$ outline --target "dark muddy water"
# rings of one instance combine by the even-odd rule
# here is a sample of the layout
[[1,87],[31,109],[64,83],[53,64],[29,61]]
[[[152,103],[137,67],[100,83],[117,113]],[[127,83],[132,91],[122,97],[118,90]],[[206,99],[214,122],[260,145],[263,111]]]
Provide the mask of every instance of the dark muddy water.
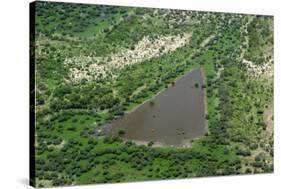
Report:
[[126,139],[145,142],[151,141],[165,145],[184,145],[188,140],[199,137],[205,134],[205,108],[204,101],[205,89],[201,88],[204,82],[202,70],[199,68],[188,73],[176,81],[175,85],[170,87],[156,96],[151,100],[141,105],[133,111],[116,120],[113,121],[105,127],[105,132],[111,135],[118,135],[119,130],[123,130],[126,132],[121,136]]

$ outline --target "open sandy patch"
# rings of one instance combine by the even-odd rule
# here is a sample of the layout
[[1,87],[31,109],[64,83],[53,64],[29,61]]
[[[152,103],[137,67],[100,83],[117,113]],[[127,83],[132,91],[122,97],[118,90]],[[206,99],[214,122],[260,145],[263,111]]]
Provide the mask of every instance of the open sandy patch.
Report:
[[131,49],[121,49],[118,53],[112,54],[107,57],[85,56],[79,56],[65,59],[64,64],[68,65],[70,72],[69,76],[71,81],[78,82],[76,81],[86,80],[88,81],[93,80],[102,79],[108,76],[112,76],[116,75],[116,70],[122,69],[127,66],[142,62],[148,60],[152,58],[159,57],[170,52],[172,52],[179,48],[184,46],[189,43],[192,35],[191,33],[186,33],[179,35],[174,35],[160,36],[153,38],[146,36],[141,40]]

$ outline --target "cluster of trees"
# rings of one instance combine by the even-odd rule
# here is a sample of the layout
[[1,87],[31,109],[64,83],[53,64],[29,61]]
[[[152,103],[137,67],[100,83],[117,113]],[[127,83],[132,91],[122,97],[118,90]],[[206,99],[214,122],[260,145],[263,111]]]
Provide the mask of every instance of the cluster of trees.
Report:
[[[115,182],[126,181],[127,177],[119,167],[118,171],[107,171],[111,166],[115,170],[119,166],[125,164],[129,165],[133,174],[140,172],[148,178],[181,178],[189,176],[187,175],[209,176],[209,175],[222,174],[216,165],[219,161],[216,156],[196,150],[188,149],[180,150],[172,149],[164,151],[146,146],[137,146],[131,142],[123,143],[119,137],[104,137],[103,141],[97,138],[89,138],[87,144],[88,145],[82,145],[82,143],[74,139],[67,142],[59,152],[47,153],[47,159],[40,157],[36,159],[36,176],[42,180],[52,180],[52,184],[55,186],[67,185],[79,181],[79,177],[84,173],[91,172],[94,176],[94,182]],[[233,170],[237,170],[237,166],[239,167],[239,160],[232,160],[227,163],[235,168],[226,167],[223,174],[232,173],[237,173]],[[157,162],[163,160],[167,162],[167,166],[159,166],[155,163],[157,159]],[[192,167],[191,165],[194,160],[198,163],[198,167]],[[101,142],[105,148],[97,148]],[[104,169],[98,169],[98,167],[102,167]],[[79,163],[83,160],[83,164]],[[92,180],[87,181],[92,183]]]
[[[88,5],[69,3],[62,3],[40,2],[36,2],[36,31],[45,35],[45,36],[52,37],[53,34],[58,33],[62,35],[68,35],[72,36],[76,33],[82,33],[90,27],[100,28],[102,24],[106,22],[110,22],[109,26],[110,24],[114,25],[117,15],[121,15],[125,18],[127,16],[128,8],[124,7],[120,7],[97,5]],[[100,32],[105,31],[101,28]]]
[[114,98],[112,88],[109,84],[105,85],[99,84],[90,84],[75,86],[69,84],[59,85],[55,90],[53,94],[53,99],[50,103],[50,107],[51,111],[56,112],[66,109],[90,109],[103,110],[111,108],[119,104],[120,101],[119,98]]
[[[217,20],[220,15],[210,16],[205,16],[201,23],[192,27],[194,34],[189,45],[165,56],[145,61],[141,64],[134,65],[122,70],[117,78],[88,83],[84,82],[78,85],[64,82],[64,77],[68,72],[62,62],[64,58],[82,53],[89,54],[89,51],[95,51],[97,56],[108,54],[122,47],[130,48],[145,35],[156,35],[188,31],[184,25],[175,25],[175,29],[170,29],[167,25],[155,26],[151,16],[148,24],[143,23],[142,12],[153,15],[153,11],[146,9],[137,9],[135,16],[126,17],[127,21],[114,27],[114,32],[106,30],[106,36],[92,40],[82,40],[72,41],[65,38],[59,39],[68,44],[67,49],[54,47],[51,43],[47,45],[42,55],[37,59],[38,79],[38,95],[36,99],[36,104],[44,107],[43,112],[38,112],[36,129],[38,146],[36,146],[36,175],[39,180],[51,180],[53,185],[68,185],[76,181],[86,173],[93,173],[93,179],[82,182],[118,182],[128,180],[128,175],[123,173],[123,168],[118,166],[126,165],[126,169],[136,174],[142,174],[142,178],[178,178],[190,176],[200,176],[237,174],[241,173],[241,162],[238,157],[251,155],[250,151],[258,147],[254,145],[250,146],[250,150],[243,148],[234,149],[230,148],[231,142],[249,143],[244,136],[234,135],[229,131],[233,126],[231,119],[235,117],[240,104],[234,96],[232,91],[240,86],[232,79],[237,79],[236,72],[240,73],[240,69],[230,69],[234,66],[240,66],[235,62],[238,55],[236,49],[239,44],[241,22],[229,15],[225,15],[225,19]],[[84,120],[72,119],[72,117],[79,114],[94,117],[96,124],[100,126],[118,116],[122,116],[131,104],[138,104],[142,102],[149,96],[156,93],[164,87],[171,86],[176,78],[199,64],[209,69],[210,64],[214,67],[215,71],[208,71],[207,78],[207,91],[208,99],[217,98],[219,103],[207,116],[210,133],[198,142],[199,149],[169,149],[163,150],[146,146],[137,146],[131,142],[124,142],[118,137],[105,137],[96,136],[93,127],[89,126],[81,130],[74,126],[64,127],[71,118],[73,125],[81,125]],[[43,9],[44,2],[38,2],[38,32],[44,33],[48,38],[55,28],[64,35],[63,31],[67,29],[70,35],[76,36],[77,32],[83,32],[88,26],[97,24],[90,17],[108,18],[112,14],[120,13],[126,15],[127,10],[108,7],[83,7],[78,11],[75,7],[81,6],[68,4],[49,4]],[[67,133],[82,132],[72,140],[67,140],[60,148],[56,147],[63,142],[63,138],[59,138],[57,134]],[[257,158],[251,166],[265,170],[273,169],[262,159]],[[200,49],[200,45],[215,29],[218,36],[209,42],[204,49]],[[225,69],[218,80],[215,79],[215,72],[223,65]],[[200,20],[202,14],[191,12],[192,18]],[[53,10],[59,12],[54,16],[48,16]],[[176,12],[168,18],[176,17],[181,13]],[[75,24],[70,26],[64,23],[69,21]],[[120,138],[124,135],[124,131],[119,131]],[[260,121],[258,125],[264,128],[264,124]],[[159,166],[158,162],[165,162],[165,164]],[[229,20],[234,20],[231,24],[227,24]],[[106,171],[111,168],[118,171]],[[86,46],[86,49],[81,50],[81,46]],[[239,78],[246,78],[242,73]],[[50,23],[56,23],[54,27]],[[74,14],[80,16],[75,18]]]
[[257,16],[253,18],[253,19],[250,23],[247,29],[248,30],[249,38],[249,42],[247,50],[245,54],[245,59],[250,60],[255,64],[263,64],[267,62],[272,57],[271,53],[268,53],[269,49],[271,52],[273,48],[273,18],[268,16]]

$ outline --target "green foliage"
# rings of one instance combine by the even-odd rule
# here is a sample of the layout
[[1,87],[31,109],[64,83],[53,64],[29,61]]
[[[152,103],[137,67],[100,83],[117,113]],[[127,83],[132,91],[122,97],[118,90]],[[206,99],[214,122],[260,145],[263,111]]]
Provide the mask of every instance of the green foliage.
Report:
[[[166,16],[166,10],[158,10],[157,15],[153,9],[58,3],[36,2],[36,43],[38,47],[36,59],[36,178],[40,181],[50,181],[55,186],[75,184],[117,182],[139,180],[235,174],[251,173],[255,170],[268,173],[274,169],[267,156],[252,158],[255,150],[266,148],[269,155],[273,156],[272,143],[264,146],[259,140],[266,128],[263,118],[265,107],[272,102],[273,84],[269,79],[252,79],[239,59],[241,53],[240,47],[243,43],[243,29],[249,18],[238,15],[216,13],[186,12],[191,17],[191,22],[181,22],[181,11],[174,11]],[[154,105],[153,97],[162,90],[175,84],[176,79],[193,69],[202,66],[207,84],[200,87],[206,91],[206,96],[208,132],[204,137],[194,140],[191,148],[155,147],[154,142],[150,142],[146,145],[137,145],[131,141],[123,141],[125,130],[119,130],[119,137],[105,136],[102,131],[106,124],[132,110],[140,104],[148,100]],[[108,56],[125,48],[133,50],[136,43],[146,36],[153,39],[160,35],[181,34],[185,32],[193,33],[189,44],[158,57],[142,61],[141,63],[128,66],[121,70],[116,70],[117,76],[91,81],[71,82],[69,78],[71,66],[64,64],[65,60],[72,57],[87,56]],[[263,57],[263,49],[272,46],[272,33],[270,29],[273,21],[271,17],[253,17],[253,21],[249,25],[249,47],[244,55],[250,59]],[[207,37],[215,36],[203,46]],[[195,82],[194,87],[198,88],[199,84]]]

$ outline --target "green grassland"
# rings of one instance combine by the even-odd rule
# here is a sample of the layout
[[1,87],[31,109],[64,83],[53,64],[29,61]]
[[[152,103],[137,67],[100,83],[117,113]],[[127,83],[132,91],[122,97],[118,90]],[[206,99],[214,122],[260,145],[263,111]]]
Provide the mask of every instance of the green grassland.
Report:
[[[138,8],[56,3],[36,2],[36,9],[36,132],[36,177],[34,181],[37,186],[56,186],[82,184],[182,178],[221,175],[273,172],[273,133],[268,131],[263,115],[273,102],[273,78],[262,75],[257,78],[251,77],[240,57],[246,34],[249,39],[249,46],[246,50],[245,57],[258,64],[262,63],[254,61],[258,55],[273,56],[272,50],[262,50],[273,48],[272,33],[268,28],[272,27],[272,17],[186,11],[190,21],[181,22],[182,16],[181,11],[173,11]],[[202,66],[206,77],[208,133],[201,138],[194,140],[190,148],[155,147],[135,144],[129,141],[124,141],[119,137],[109,137],[96,132],[106,123],[132,110],[145,101],[150,99],[162,90],[172,85],[175,80],[189,71]],[[132,49],[145,35],[153,39],[161,35],[175,35],[187,32],[193,33],[189,43],[173,51],[118,70],[115,78],[111,77],[96,80],[72,82],[69,75],[70,67],[63,63],[65,59],[78,56],[109,56],[123,49]],[[246,24],[251,19],[249,33],[243,32]],[[214,35],[206,44],[204,40]],[[266,36],[267,42],[263,41]]]

